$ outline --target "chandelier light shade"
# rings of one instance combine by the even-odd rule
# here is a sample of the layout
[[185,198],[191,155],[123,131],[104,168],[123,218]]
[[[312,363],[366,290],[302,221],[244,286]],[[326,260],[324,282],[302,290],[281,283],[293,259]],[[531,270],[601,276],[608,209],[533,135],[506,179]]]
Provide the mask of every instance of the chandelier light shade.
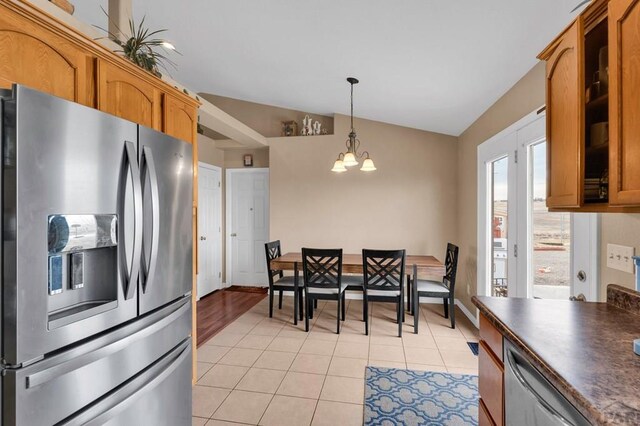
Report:
[[342,159],[341,160],[341,156],[339,156],[336,160],[332,169],[330,170],[333,172],[339,173],[346,172],[347,170]]
[[350,77],[347,80],[351,86],[351,129],[346,142],[346,152],[339,154],[331,171],[338,173],[344,172],[348,170],[347,167],[357,166],[359,163],[358,158],[365,158],[362,166],[359,170],[368,172],[377,170],[368,152],[366,151],[359,153],[360,142],[357,137],[353,122],[354,121],[353,108],[353,86],[359,83],[358,79]]

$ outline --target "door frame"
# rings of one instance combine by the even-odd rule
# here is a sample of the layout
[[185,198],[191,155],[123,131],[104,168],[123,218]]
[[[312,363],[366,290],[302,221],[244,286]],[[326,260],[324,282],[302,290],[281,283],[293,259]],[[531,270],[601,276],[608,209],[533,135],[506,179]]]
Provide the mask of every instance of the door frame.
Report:
[[[516,133],[508,128],[490,139],[484,143],[479,145],[477,151],[478,176],[477,197],[477,238],[478,248],[476,293],[482,296],[491,296],[490,287],[486,281],[491,269],[493,254],[491,231],[486,225],[491,215],[491,208],[486,197],[492,183],[487,163],[496,161],[506,156],[509,160],[508,169],[508,217],[517,217],[516,190],[517,170],[515,166],[514,154],[511,149],[505,150],[502,143],[506,139],[513,139],[506,143],[515,145]],[[507,251],[507,276],[508,290],[510,294],[515,294],[514,288],[517,275],[517,263],[515,254],[517,243],[517,224],[507,221],[507,240],[508,244]]]
[[[489,276],[491,245],[490,231],[486,227],[489,211],[487,196],[489,179],[486,163],[501,157],[505,150],[501,145],[504,140],[510,138],[511,150],[516,159],[516,169],[512,172],[510,162],[509,179],[509,199],[514,187],[515,195],[514,202],[509,203],[509,215],[513,211],[517,221],[508,228],[508,235],[513,237],[509,249],[510,254],[508,268],[515,267],[515,276],[518,281],[527,282],[531,268],[528,250],[528,238],[527,231],[530,219],[526,207],[529,202],[528,192],[524,192],[525,200],[518,200],[518,194],[528,190],[526,179],[530,166],[527,160],[526,151],[535,138],[522,139],[518,132],[538,120],[543,119],[545,114],[543,108],[538,108],[478,146],[477,151],[477,244],[478,250],[476,270],[477,283],[477,295],[490,296],[490,284],[487,280]],[[593,278],[589,283],[589,288],[582,291],[587,297],[587,301],[596,301],[598,297],[598,287],[600,248],[600,215],[591,215],[588,226],[591,234],[590,261],[590,270],[586,272]],[[514,255],[513,241],[520,249],[519,257],[527,256],[525,268],[517,268],[517,260]],[[509,291],[514,297],[528,297],[529,289],[520,288],[512,293],[510,284]],[[572,252],[570,267],[573,281],[574,257]],[[574,223],[572,219],[571,226],[573,231]],[[518,155],[523,158],[517,160]],[[527,216],[524,221],[522,215]]]
[[266,188],[268,209],[266,209],[267,239],[270,237],[270,169],[268,168],[227,168],[225,174],[225,215],[226,219],[225,224],[225,235],[226,247],[225,245],[226,260],[225,264],[226,268],[225,280],[228,285],[233,285],[233,272],[232,268],[233,262],[233,254],[231,236],[231,231],[233,228],[233,222],[231,209],[232,205],[233,187],[233,181],[234,175],[264,173],[266,172],[269,183]]
[[[223,263],[222,249],[223,249],[223,214],[222,203],[223,195],[222,197],[223,187],[223,172],[222,167],[216,166],[202,161],[198,161],[198,168],[202,167],[203,168],[218,171],[220,178],[220,190],[219,194],[218,199],[213,201],[217,201],[220,208],[220,216],[219,214],[220,221],[219,225],[220,229],[219,239],[220,251],[219,266],[220,274],[220,287],[218,290],[224,289],[224,284],[222,279]],[[198,209],[198,216],[196,219],[198,222],[200,213],[200,209]],[[196,294],[198,300],[200,299],[200,295]],[[198,255],[199,257],[200,251],[198,246]],[[196,288],[197,286],[197,276],[196,278]],[[199,243],[199,235],[197,240]]]

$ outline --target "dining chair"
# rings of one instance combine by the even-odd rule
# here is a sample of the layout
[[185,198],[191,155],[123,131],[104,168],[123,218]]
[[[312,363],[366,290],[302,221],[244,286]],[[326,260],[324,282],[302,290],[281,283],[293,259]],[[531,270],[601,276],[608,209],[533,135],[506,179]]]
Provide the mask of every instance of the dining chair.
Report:
[[459,249],[455,244],[448,243],[445,259],[445,274],[442,281],[428,280],[422,280],[418,279],[417,270],[417,266],[413,265],[413,280],[412,284],[413,298],[414,333],[418,334],[419,306],[419,297],[438,297],[443,299],[444,305],[444,315],[446,319],[450,317],[451,323],[451,328],[455,330],[455,288]]
[[346,305],[345,292],[347,285],[342,282],[342,249],[324,249],[302,248],[302,254],[305,300],[306,304],[305,315],[305,331],[309,332],[309,321],[314,304],[318,299],[323,300],[337,300],[337,334],[340,334],[340,322],[345,320],[346,312]]
[[363,249],[362,254],[363,263],[364,291],[365,335],[369,335],[369,301],[380,302],[391,302],[397,304],[398,337],[402,337],[402,323],[404,319],[404,308],[403,301],[404,297],[403,280],[405,273],[406,250],[375,250]]
[[303,320],[303,291],[304,283],[299,280],[298,265],[296,264],[294,268],[294,276],[285,276],[282,270],[275,270],[271,268],[271,260],[281,256],[281,249],[280,240],[265,243],[265,248],[269,285],[269,318],[273,317],[273,298],[276,291],[279,293],[279,309],[282,309],[283,291],[293,291],[294,295],[294,325],[297,325],[298,317],[295,313],[299,311],[300,320]]

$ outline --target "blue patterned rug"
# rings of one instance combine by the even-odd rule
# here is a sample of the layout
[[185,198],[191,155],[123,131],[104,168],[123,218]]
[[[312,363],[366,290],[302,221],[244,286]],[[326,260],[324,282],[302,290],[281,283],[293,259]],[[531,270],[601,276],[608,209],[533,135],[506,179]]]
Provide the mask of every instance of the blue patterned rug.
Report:
[[369,426],[378,425],[390,426],[395,425],[415,426],[420,425],[478,425],[478,376],[433,372],[429,372],[373,367],[366,367],[366,374],[364,424]]

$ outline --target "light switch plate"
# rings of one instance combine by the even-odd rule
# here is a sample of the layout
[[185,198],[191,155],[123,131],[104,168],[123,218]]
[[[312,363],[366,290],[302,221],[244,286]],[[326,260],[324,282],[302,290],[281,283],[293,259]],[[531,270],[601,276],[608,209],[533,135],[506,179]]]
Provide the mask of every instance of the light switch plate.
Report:
[[634,272],[634,262],[633,257],[635,254],[635,248],[613,244],[607,244],[607,266],[610,268],[633,274]]

